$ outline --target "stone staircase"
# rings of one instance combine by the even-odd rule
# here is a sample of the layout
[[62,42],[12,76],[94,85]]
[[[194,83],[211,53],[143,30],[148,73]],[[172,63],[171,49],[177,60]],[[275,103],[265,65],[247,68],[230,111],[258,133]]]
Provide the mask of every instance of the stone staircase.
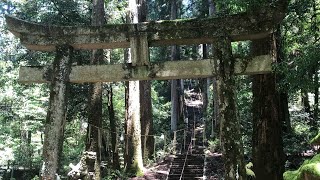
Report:
[[196,134],[192,137],[186,152],[185,153],[177,154],[173,160],[171,164],[170,171],[167,179],[170,180],[183,180],[200,179],[204,179],[204,164],[205,158],[204,154],[203,137],[203,128],[199,127],[195,129],[194,134]]
[[170,172],[167,179],[170,180],[186,180],[199,179],[203,179],[204,169],[204,155],[194,154],[187,155],[183,154],[179,154],[181,155],[176,155],[176,156],[171,165]]
[[[185,141],[185,147],[181,145],[181,154],[176,154],[171,164],[169,174],[166,180],[189,180],[204,179],[204,166],[205,162],[204,149],[204,142],[203,140],[205,131],[204,127],[204,123],[202,119],[202,106],[203,104],[200,92],[194,89],[190,89],[190,86],[195,86],[196,82],[192,82],[196,80],[190,80],[189,84],[185,82],[184,86],[184,91],[185,119],[185,123],[187,131],[184,136]],[[188,85],[188,87],[185,86]]]

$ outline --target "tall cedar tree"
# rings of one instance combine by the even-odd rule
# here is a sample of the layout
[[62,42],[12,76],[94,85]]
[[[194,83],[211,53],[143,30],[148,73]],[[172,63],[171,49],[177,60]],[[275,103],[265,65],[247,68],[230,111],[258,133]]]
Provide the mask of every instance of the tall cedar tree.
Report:
[[[280,95],[276,88],[276,78],[275,74],[265,74],[261,75],[254,75],[252,83],[253,99],[253,138],[252,143],[253,165],[254,163],[253,170],[258,180],[283,180],[284,164],[284,155],[282,141],[282,129],[281,110],[284,108],[280,108]],[[252,43],[252,52],[255,55],[270,54],[274,55],[274,60],[276,61],[276,44],[274,39],[270,38],[268,38],[261,40],[257,40]]]
[[[107,92],[108,101],[107,102],[108,116],[109,114],[110,129],[111,139],[112,161],[113,169],[118,170],[120,170],[120,164],[118,146],[118,137],[117,139],[118,133],[117,124],[117,120],[115,116],[115,113],[113,99],[113,87],[112,83],[108,83],[106,88]],[[110,65],[111,59],[111,50],[105,50],[105,56],[107,60],[107,61]]]
[[[173,131],[177,130],[177,124],[179,117],[179,106],[179,93],[178,89],[180,82],[179,80],[171,80],[171,131]],[[171,0],[171,14],[170,19],[172,20],[177,19],[178,13],[178,5],[179,3],[175,0]],[[178,60],[179,58],[179,49],[177,45],[171,47],[171,60]]]
[[[212,131],[211,135],[217,137],[215,138],[220,138],[220,125],[219,110],[218,99],[219,99],[218,95],[218,91],[217,87],[218,83],[217,81],[219,80],[215,77],[212,78],[213,88],[213,107],[212,124]],[[208,0],[209,8],[209,15],[212,16],[216,13],[216,5],[215,0]]]
[[[142,153],[144,162],[147,162],[147,160],[152,158],[154,151],[154,145],[153,126],[152,111],[151,90],[151,82],[149,81],[140,81],[140,104],[141,102],[140,110],[141,118],[140,116],[141,122],[141,129]],[[147,21],[147,4],[146,0],[140,0],[139,3],[140,5],[138,10],[139,12],[139,22],[143,22]]]
[[[127,101],[126,106],[126,135],[127,133],[126,142],[126,171],[130,173],[135,176],[143,176],[143,166],[141,142],[141,133],[140,110],[140,81],[129,81],[127,85],[126,96]],[[140,18],[139,17],[140,13],[138,8],[144,1],[129,0],[129,12],[128,17],[129,23],[138,23]],[[129,62],[134,65],[138,63],[139,58],[138,57],[139,51],[137,55],[135,50],[141,50],[138,43],[139,43],[139,37],[130,37],[130,42],[131,46],[130,53],[131,57],[128,58]],[[145,48],[142,45],[141,48]],[[134,43],[138,42],[137,44]]]
[[218,73],[217,76],[218,81],[217,86],[218,90],[217,94],[218,94],[219,111],[221,131],[221,138],[224,162],[224,166],[225,170],[224,178],[227,180],[232,180],[236,179],[245,180],[246,176],[244,160],[243,151],[242,136],[240,130],[240,123],[238,118],[237,118],[235,97],[236,99],[235,88],[235,79],[234,68],[235,60],[232,54],[231,44],[231,40],[226,36],[221,38],[214,43],[214,51],[213,53],[217,60]]
[[[94,83],[90,84],[89,93],[90,98],[88,108],[89,111],[88,116],[88,127],[87,134],[86,151],[95,153],[94,158],[88,156],[86,161],[89,174],[88,175],[88,179],[101,179],[101,155],[103,150],[102,145],[102,83]],[[105,24],[104,0],[93,0],[92,2],[93,6],[91,24],[94,26],[101,26]],[[93,65],[98,65],[104,63],[104,57],[102,48],[97,50],[93,50],[92,52],[90,64]],[[89,173],[93,171],[95,173]]]

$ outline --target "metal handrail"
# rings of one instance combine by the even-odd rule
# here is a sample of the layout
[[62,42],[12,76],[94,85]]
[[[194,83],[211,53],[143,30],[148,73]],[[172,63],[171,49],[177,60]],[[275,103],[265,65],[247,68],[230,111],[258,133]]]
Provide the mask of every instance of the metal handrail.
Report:
[[190,151],[191,148],[192,150],[192,144],[193,136],[194,133],[195,135],[195,129],[193,129],[193,134],[192,133],[191,137],[191,140],[189,144],[188,148],[184,162],[184,163],[180,176],[179,180],[181,180],[183,176],[184,171],[187,159],[189,151]]

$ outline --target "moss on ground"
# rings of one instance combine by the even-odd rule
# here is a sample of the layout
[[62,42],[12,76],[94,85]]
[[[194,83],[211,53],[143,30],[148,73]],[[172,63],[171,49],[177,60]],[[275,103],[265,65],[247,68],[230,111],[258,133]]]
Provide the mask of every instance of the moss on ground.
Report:
[[310,160],[305,160],[298,170],[292,171],[286,171],[283,176],[284,178],[284,180],[305,180],[316,179],[320,179],[320,154],[319,154],[315,156]]

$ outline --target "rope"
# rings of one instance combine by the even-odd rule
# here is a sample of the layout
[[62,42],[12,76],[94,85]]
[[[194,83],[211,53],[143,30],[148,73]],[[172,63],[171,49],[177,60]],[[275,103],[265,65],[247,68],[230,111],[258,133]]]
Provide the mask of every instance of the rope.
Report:
[[[192,134],[191,139],[191,141],[190,141],[186,155],[184,162],[184,163],[180,176],[179,180],[181,180],[182,179],[185,168],[186,163],[189,151],[190,151],[191,148],[192,150],[192,139],[193,135]],[[193,133],[194,134],[195,134],[195,130],[194,128]]]
[[[89,134],[91,130],[91,127],[93,127],[99,130],[105,131],[106,130],[102,128],[94,125],[93,124],[89,124]],[[142,136],[148,136],[153,137],[151,136],[156,137],[162,137],[158,135],[139,135]],[[184,128],[181,129],[173,131],[174,132],[179,132],[185,130]],[[118,132],[110,131],[107,132],[111,133],[118,134]],[[125,136],[132,136],[134,135],[128,134],[122,134]]]

